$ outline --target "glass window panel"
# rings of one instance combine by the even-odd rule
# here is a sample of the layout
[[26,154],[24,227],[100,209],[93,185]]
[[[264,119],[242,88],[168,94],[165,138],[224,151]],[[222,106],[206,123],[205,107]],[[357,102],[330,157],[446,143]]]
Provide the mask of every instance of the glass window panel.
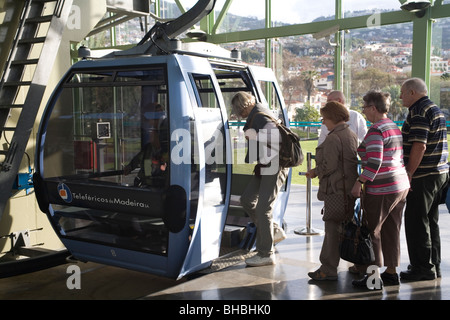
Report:
[[431,75],[430,88],[430,97],[446,114],[448,118],[450,115],[450,69],[449,65],[450,59],[450,40],[448,36],[450,29],[450,18],[438,19],[433,25],[432,34],[432,52],[430,64]]
[[199,107],[204,108],[219,108],[218,102],[216,97],[214,88],[212,84],[211,79],[209,75],[201,76],[203,75],[195,75],[193,77],[197,90],[199,97]]
[[[186,11],[193,7],[198,1],[199,0],[181,0],[179,1],[185,9]],[[215,9],[217,10],[218,5],[216,0],[216,2]]]
[[[161,219],[164,215],[163,196],[169,183],[169,131],[167,118],[168,104],[166,79],[164,66],[139,70],[104,70],[96,72],[74,74],[64,86],[54,106],[48,126],[44,148],[44,177],[49,187],[50,199],[62,236],[84,241],[100,243],[140,251],[167,254],[168,240],[168,231]],[[67,202],[72,206],[60,205]]]
[[[233,1],[222,23],[218,29],[217,33],[233,32],[249,30],[261,29],[265,27],[265,0],[254,0],[250,1]],[[215,9],[218,15],[222,9],[225,2],[225,0],[220,0],[216,2]]]
[[[254,164],[249,164],[245,162],[247,143],[244,135],[243,128],[245,124],[245,119],[238,119],[235,114],[231,114],[231,100],[238,91],[245,91],[254,94],[253,89],[253,85],[250,81],[247,69],[239,68],[226,68],[223,66],[219,65],[214,67],[214,71],[220,86],[229,118],[228,125],[232,143],[232,170],[234,179],[237,174],[252,175],[253,173]],[[232,183],[236,184],[235,179]]]
[[117,25],[115,30],[116,34],[116,45],[136,44],[143,38],[146,32],[144,27],[145,19],[144,17],[140,18],[136,18]]
[[328,92],[334,88],[334,60],[335,48],[325,39],[315,40],[311,35],[279,38],[276,45],[280,48],[275,53],[273,61],[275,65],[272,69],[276,70],[276,75],[284,97],[289,119],[293,121],[297,109],[302,109],[308,104],[318,110],[319,110],[324,101],[323,96]]
[[87,73],[83,73],[77,74],[71,77],[71,78],[68,83],[88,83],[90,82],[98,84],[99,83],[105,83],[105,84],[113,81],[113,76],[115,75],[111,72],[105,72],[103,73],[97,73],[93,74]]
[[276,91],[274,83],[265,81],[259,81],[260,86],[268,104],[268,108],[272,111],[271,117],[272,116],[276,119],[280,119],[284,123],[283,115],[282,112],[281,107],[281,103],[278,94],[278,92]]
[[206,208],[219,205],[224,203],[225,192],[226,188],[226,151],[224,131],[222,117],[218,102],[217,95],[210,76],[205,75],[196,74],[192,76],[199,99],[198,104],[200,108],[198,112],[200,119],[204,144],[203,148],[205,151],[205,192],[208,196],[204,198]]
[[319,1],[301,0],[284,0],[281,2],[276,2],[272,0],[272,20],[274,26],[280,26],[288,24],[297,24],[334,19],[335,15],[335,0],[323,0]]
[[160,17],[164,19],[171,19],[179,17],[182,14],[180,10],[174,0],[161,0],[160,5],[160,11],[161,15]]
[[369,90],[379,90],[391,92],[391,107],[389,116],[392,120],[403,121],[406,110],[402,106],[399,96],[401,83],[411,76],[412,34],[412,23],[406,23],[394,25],[384,26],[373,28],[351,30],[347,33],[343,33],[343,41],[344,45],[343,56],[343,90],[346,97],[346,103],[353,109],[361,112],[362,98]]
[[[45,147],[44,173],[46,178],[68,176],[79,178],[85,173],[88,177],[94,175],[104,175],[104,181],[133,185],[133,178],[146,178],[152,176],[151,180],[156,180],[155,173],[147,174],[143,165],[134,157],[144,152],[147,144],[153,143],[152,157],[164,158],[168,163],[168,130],[166,117],[167,107],[167,90],[163,67],[145,70],[108,71],[86,74],[81,73],[73,75],[64,88],[55,105],[49,124]],[[129,176],[105,174],[107,171],[122,170],[123,166],[130,164],[136,172]]]
[[[112,45],[111,32],[111,28],[106,30],[98,33],[86,39],[86,43],[85,45],[89,48],[104,48],[111,47]],[[109,17],[109,13],[106,13],[103,19],[107,19]]]
[[247,41],[234,43],[230,43],[220,44],[223,48],[230,50],[236,49],[241,52],[241,59],[245,62],[253,65],[257,65],[264,66],[265,64],[265,40],[253,40],[251,41]]
[[[280,97],[278,92],[275,86],[275,83],[266,81],[261,81],[260,79],[259,83],[264,94],[267,102],[268,102],[270,111],[272,112],[271,116],[285,124]],[[281,189],[282,192],[286,191],[287,184],[284,184]]]
[[401,3],[397,0],[363,0],[365,1],[357,0],[341,0],[342,2],[343,17],[345,18],[347,17],[360,16],[367,15],[380,12],[401,10],[400,7]]

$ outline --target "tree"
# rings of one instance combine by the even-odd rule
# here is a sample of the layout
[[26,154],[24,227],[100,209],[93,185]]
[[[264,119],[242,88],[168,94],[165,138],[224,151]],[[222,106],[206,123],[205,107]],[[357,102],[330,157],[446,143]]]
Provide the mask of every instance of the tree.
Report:
[[248,62],[248,63],[252,63],[256,62],[263,61],[263,57],[262,53],[254,49],[250,48],[244,48],[241,50],[242,60]]
[[381,91],[385,92],[389,93],[391,97],[389,113],[392,120],[395,121],[399,121],[404,120],[404,115],[406,112],[406,108],[403,107],[403,104],[400,98],[401,86],[399,85],[391,85],[386,87]]
[[298,108],[296,109],[296,113],[294,117],[294,121],[319,121],[320,117],[320,114],[318,110],[312,106],[311,106],[309,101],[307,101],[304,106],[303,108]]
[[356,73],[352,79],[352,94],[358,96],[363,96],[370,90],[380,90],[384,87],[389,86],[394,82],[391,74],[387,73],[375,68],[368,68],[364,70]]
[[309,103],[312,91],[314,88],[314,80],[318,78],[319,74],[317,71],[313,70],[309,70],[307,71],[303,71],[301,74],[301,78],[304,82],[304,85],[308,95],[306,96],[308,97],[307,100]]
[[293,96],[299,96],[302,92],[303,91],[298,89],[301,87],[301,79],[297,76],[290,76],[282,82],[282,84],[283,96],[286,97],[286,103],[288,111],[290,111],[292,99]]
[[439,106],[441,110],[445,111],[447,118],[450,111],[450,75],[445,73],[439,76],[430,76],[430,86],[428,92],[428,96],[431,97],[432,101]]
[[283,95],[285,98],[288,111],[290,112],[291,106],[292,101],[297,99],[292,97],[301,97],[304,93],[303,85],[303,81],[296,72],[301,64],[299,57],[295,56],[288,50],[283,50],[283,58],[282,62],[283,64],[282,73],[283,71],[281,84]]

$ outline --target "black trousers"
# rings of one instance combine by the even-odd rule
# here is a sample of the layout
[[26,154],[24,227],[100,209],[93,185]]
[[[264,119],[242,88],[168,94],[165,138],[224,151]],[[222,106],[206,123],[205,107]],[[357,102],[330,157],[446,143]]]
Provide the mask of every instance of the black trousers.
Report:
[[412,179],[411,184],[411,190],[408,195],[407,199],[404,219],[407,244],[410,263],[414,271],[421,273],[426,273],[435,272],[435,266],[439,267],[441,260],[441,246],[439,226],[438,224],[439,218],[439,205],[443,189],[446,185],[448,180],[448,173],[443,174],[433,175],[420,178]]

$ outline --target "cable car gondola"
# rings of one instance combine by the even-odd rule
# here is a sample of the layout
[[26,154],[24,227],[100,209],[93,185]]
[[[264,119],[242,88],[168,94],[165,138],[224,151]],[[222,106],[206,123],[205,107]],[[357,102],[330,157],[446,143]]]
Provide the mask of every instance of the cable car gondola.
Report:
[[[226,223],[245,226],[248,220],[238,202],[239,195],[252,173],[252,165],[244,163],[245,141],[242,130],[243,123],[231,115],[231,98],[238,91],[248,91],[255,95],[258,101],[269,105],[275,116],[287,123],[287,116],[280,90],[272,70],[241,63],[228,51],[203,42],[182,44],[177,40],[169,39],[168,27],[176,29],[177,19],[168,24],[157,24],[139,45],[126,51],[111,53],[97,59],[83,59],[70,68],[52,94],[42,118],[37,140],[36,171],[33,178],[39,206],[47,215],[57,235],[75,258],[82,261],[90,261],[177,278],[207,267],[219,256],[222,237]],[[289,194],[290,176],[280,194],[273,211],[275,222],[281,225]],[[202,16],[208,13],[215,1],[200,1],[184,15],[199,15],[199,6],[203,5]]]

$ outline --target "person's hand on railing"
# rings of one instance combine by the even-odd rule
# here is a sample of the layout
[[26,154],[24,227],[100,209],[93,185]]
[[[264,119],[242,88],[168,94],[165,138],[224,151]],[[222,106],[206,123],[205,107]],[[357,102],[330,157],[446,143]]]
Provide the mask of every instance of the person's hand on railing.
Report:
[[315,174],[315,170],[314,168],[310,170],[305,173],[305,175],[306,177],[311,179],[317,177],[316,172]]

